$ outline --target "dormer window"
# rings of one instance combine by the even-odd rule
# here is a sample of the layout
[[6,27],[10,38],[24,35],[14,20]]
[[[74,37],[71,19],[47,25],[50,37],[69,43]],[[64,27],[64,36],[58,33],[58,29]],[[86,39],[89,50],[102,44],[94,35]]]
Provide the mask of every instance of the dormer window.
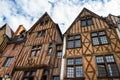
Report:
[[93,24],[92,19],[90,17],[89,19],[81,20],[81,26],[89,26]]

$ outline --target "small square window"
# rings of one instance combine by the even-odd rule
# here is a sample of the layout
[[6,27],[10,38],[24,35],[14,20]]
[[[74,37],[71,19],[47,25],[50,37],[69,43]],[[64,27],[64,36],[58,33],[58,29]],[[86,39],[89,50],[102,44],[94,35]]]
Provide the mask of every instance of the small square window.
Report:
[[14,57],[7,57],[7,58],[4,63],[3,66],[3,67],[7,67],[11,65],[13,58]]
[[81,25],[84,26],[86,26],[87,25],[85,20],[83,20],[82,22],[81,20]]
[[37,37],[41,37],[45,35],[45,30],[41,30],[43,31],[39,31],[37,34]]
[[81,64],[82,64],[82,58],[76,58],[75,60],[75,64],[78,64],[76,65]]
[[74,64],[74,60],[72,59],[68,59],[67,62],[68,65],[73,65]]
[[92,24],[92,19],[88,19],[87,22],[88,25],[92,25],[93,23]]
[[57,58],[62,58],[62,51],[58,51],[57,54]]

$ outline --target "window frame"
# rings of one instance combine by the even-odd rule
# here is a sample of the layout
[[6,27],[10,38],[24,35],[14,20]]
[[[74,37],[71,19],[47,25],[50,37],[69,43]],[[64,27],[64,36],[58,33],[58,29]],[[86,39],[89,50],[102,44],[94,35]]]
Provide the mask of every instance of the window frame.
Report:
[[[110,43],[109,38],[107,36],[106,31],[98,31],[96,32],[91,32],[91,36],[92,46],[105,45],[111,44]],[[102,43],[102,40],[100,38],[102,37],[106,37],[107,43]],[[97,38],[99,43],[95,44],[94,45],[93,38]],[[106,33],[103,35],[101,35],[98,33],[102,32]],[[93,33],[94,33],[98,34],[95,36],[92,36]]]
[[[89,19],[83,19],[79,22],[81,22],[81,27],[85,27],[93,25],[93,21],[92,18],[87,18]],[[88,22],[90,19],[92,23],[90,24],[88,24]],[[82,25],[82,23],[83,22],[87,25]]]
[[[75,34],[77,35],[71,35],[67,37],[67,45],[66,45],[68,49],[77,48],[81,48],[82,46],[82,39],[80,34]],[[74,47],[69,47],[69,41],[73,41],[72,43],[73,45],[72,46]],[[79,40],[80,42],[79,46],[76,46],[76,41]],[[81,37],[79,38],[77,38],[77,39],[74,37],[79,36]],[[69,40],[69,37],[73,37],[74,38]]]
[[[14,58],[15,57],[7,57],[2,66],[3,67],[9,67],[11,64]],[[9,61],[9,59],[10,59],[10,60]]]
[[[102,63],[97,63],[97,59],[96,62],[98,74],[97,77],[100,78],[109,78],[107,77],[114,78],[112,77],[118,78],[119,77],[120,79],[120,72],[117,65],[114,55],[110,54],[108,55],[97,55],[95,59],[98,57],[103,57],[104,62]],[[118,76],[110,76],[109,70],[108,67],[109,64],[115,64],[117,72],[118,72]],[[98,65],[104,65],[105,69],[106,73],[105,71],[106,75],[107,76],[101,76],[100,77],[101,73],[99,73]],[[113,56],[114,62],[107,62],[106,56]]]
[[[30,53],[30,56],[28,57],[35,57],[39,56],[40,50],[41,52],[42,45],[35,45],[34,47],[33,45]],[[33,52],[35,53],[32,53]],[[38,52],[39,52],[39,53],[38,54]],[[34,55],[33,56],[33,54],[34,54]]]
[[[33,78],[34,80],[36,73],[36,71],[35,70],[31,70],[31,71],[24,71],[24,74],[22,79],[25,80],[23,79],[27,78],[30,79],[28,78]],[[26,72],[29,72],[29,75],[25,75],[28,73]],[[34,76],[33,74],[34,72]]]
[[[58,58],[62,58],[62,50],[58,50],[57,53],[56,57]],[[59,56],[58,54],[59,52]]]
[[45,36],[46,32],[46,30],[40,30],[42,31],[38,31],[37,34],[36,38],[43,37]]
[[[81,64],[76,64],[76,59],[81,59],[82,61],[82,57],[78,57],[76,58],[67,58],[66,61],[66,78],[69,79],[84,79],[83,66],[83,60]],[[76,74],[77,70],[76,72],[76,67],[82,67],[82,76],[77,77]],[[70,67],[74,69],[73,72],[74,70],[73,77],[68,77],[68,74],[71,74],[69,73],[68,72],[68,68],[70,68]],[[71,59],[73,60],[73,64],[68,64],[68,60]]]

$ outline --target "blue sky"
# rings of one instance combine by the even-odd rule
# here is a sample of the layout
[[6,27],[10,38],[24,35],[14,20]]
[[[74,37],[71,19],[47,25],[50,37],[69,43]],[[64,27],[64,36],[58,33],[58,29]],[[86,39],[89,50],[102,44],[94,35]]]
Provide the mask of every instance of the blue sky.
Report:
[[118,0],[0,0],[0,27],[6,23],[8,23],[13,30],[14,32],[18,27],[19,25],[23,24],[26,29],[29,30],[36,21],[46,12],[48,12],[48,13],[55,23],[58,23],[63,34],[65,32],[67,28],[71,25],[74,20],[84,7],[85,7],[101,16],[106,16],[110,13],[117,16],[118,15],[120,15],[120,1]]

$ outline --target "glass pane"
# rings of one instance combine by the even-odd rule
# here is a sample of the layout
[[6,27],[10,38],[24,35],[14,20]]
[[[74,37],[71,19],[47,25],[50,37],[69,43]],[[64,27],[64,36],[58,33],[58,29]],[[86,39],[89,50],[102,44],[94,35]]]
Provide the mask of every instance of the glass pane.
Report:
[[6,67],[10,66],[10,65],[12,62],[13,57],[7,57],[6,61],[5,61],[3,66]]
[[68,41],[68,48],[73,48],[74,44],[73,45],[73,41]]
[[82,20],[84,21],[81,21],[81,25],[84,26],[88,25],[86,24],[86,20]]
[[83,75],[82,66],[76,66],[76,77],[83,77]]
[[53,80],[59,80],[61,79],[57,76],[53,77]]
[[26,71],[25,74],[25,76],[30,76],[30,71]]
[[101,31],[103,32],[99,32],[99,35],[105,35],[105,32]]
[[37,50],[36,55],[37,56],[39,56],[40,52],[40,50]]
[[75,47],[81,47],[81,43],[80,40],[75,40]]
[[31,57],[34,57],[36,55],[36,51],[35,50],[31,52]]
[[67,62],[68,65],[73,65],[74,64],[74,60],[72,59],[68,59]]
[[93,44],[94,45],[99,45],[99,42],[98,37],[94,37],[96,38],[92,38]]
[[118,70],[116,64],[108,64],[108,68],[110,76],[116,77],[119,76]]
[[53,53],[52,52],[52,48],[49,48],[48,53],[49,54]]
[[57,53],[57,58],[61,58],[62,56],[62,52],[60,51],[58,52]]
[[82,64],[82,58],[76,58],[78,59],[74,59],[76,60],[75,63],[76,64]]
[[98,65],[98,76],[101,77],[106,77],[107,73],[106,75],[106,70],[104,65]]
[[97,33],[92,33],[92,35],[91,33],[92,37],[98,36]]
[[76,39],[80,39],[80,35],[76,35],[75,38]]
[[87,22],[88,25],[92,25],[93,23],[92,24],[92,19],[88,19]]
[[99,63],[104,63],[104,61],[103,56],[99,56],[97,57],[96,58],[96,62]]
[[67,77],[70,78],[74,78],[74,67],[67,67]]
[[32,71],[31,74],[33,77],[35,75],[35,71]]
[[104,36],[100,37],[100,39],[102,44],[107,44],[108,42],[107,38],[105,37],[107,36]]
[[114,59],[114,58],[111,54],[110,56],[106,56],[106,61],[109,62],[115,62]]
[[73,36],[69,36],[68,39],[69,40],[73,40],[75,38]]

